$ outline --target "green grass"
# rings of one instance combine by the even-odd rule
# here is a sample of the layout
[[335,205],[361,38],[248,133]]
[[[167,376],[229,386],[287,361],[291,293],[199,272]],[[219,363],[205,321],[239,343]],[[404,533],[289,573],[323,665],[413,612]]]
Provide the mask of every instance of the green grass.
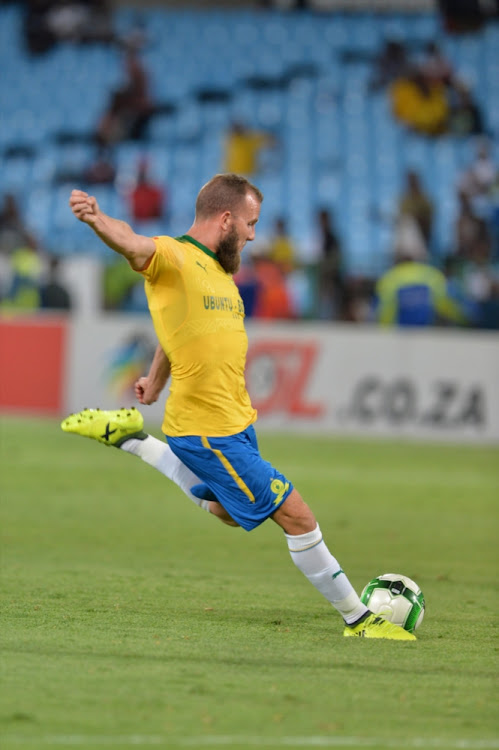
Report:
[[497,644],[494,635],[497,595],[497,535],[499,460],[497,448],[433,445],[260,435],[262,453],[287,474],[315,511],[329,546],[359,591],[373,575],[399,571],[417,580],[427,597],[427,613],[416,644],[344,639],[340,618],[291,563],[281,531],[271,521],[249,534],[224,526],[189,502],[176,487],[134,457],[61,432],[56,422],[3,418],[1,431],[2,627],[0,742],[2,750],[18,747],[120,747],[157,745],[168,747],[390,747],[499,748],[496,702]]

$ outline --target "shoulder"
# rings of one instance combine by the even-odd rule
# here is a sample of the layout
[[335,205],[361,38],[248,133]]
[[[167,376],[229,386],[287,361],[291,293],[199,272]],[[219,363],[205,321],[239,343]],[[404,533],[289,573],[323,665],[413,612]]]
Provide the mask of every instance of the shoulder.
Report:
[[184,243],[180,241],[180,239],[165,235],[165,236],[152,237],[156,249],[156,253],[166,258],[173,263],[182,263],[186,253],[186,247]]
[[179,269],[183,267],[185,256],[185,249],[179,241],[172,237],[164,235],[150,238],[154,244],[154,251],[147,265],[141,271],[146,278],[151,281],[163,271],[170,269]]

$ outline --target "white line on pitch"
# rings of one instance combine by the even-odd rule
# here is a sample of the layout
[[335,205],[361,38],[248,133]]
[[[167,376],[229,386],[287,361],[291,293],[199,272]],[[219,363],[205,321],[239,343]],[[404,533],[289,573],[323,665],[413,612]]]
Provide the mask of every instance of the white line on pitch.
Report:
[[285,747],[379,748],[398,748],[402,745],[406,748],[444,748],[448,750],[499,750],[499,739],[471,739],[417,738],[406,739],[363,737],[315,736],[292,737],[232,736],[169,737],[164,735],[57,735],[41,737],[23,737],[19,735],[4,735],[1,741],[6,744],[55,746],[60,745],[78,746],[87,745],[155,746],[153,745],[196,747],[212,747],[216,746],[233,747],[260,747],[264,746]]

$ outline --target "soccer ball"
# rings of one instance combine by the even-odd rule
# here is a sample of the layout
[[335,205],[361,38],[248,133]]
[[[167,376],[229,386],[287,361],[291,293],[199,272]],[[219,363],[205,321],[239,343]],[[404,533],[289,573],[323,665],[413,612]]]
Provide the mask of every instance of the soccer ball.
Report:
[[425,601],[423,593],[417,584],[407,576],[389,573],[374,578],[364,588],[360,597],[362,602],[375,614],[379,614],[389,621],[402,627],[411,633],[420,626],[425,612]]

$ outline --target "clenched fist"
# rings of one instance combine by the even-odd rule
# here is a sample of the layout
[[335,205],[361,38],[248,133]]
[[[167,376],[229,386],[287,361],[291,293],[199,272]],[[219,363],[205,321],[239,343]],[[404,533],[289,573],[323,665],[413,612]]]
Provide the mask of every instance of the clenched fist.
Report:
[[96,198],[87,194],[86,192],[79,190],[72,190],[69,201],[69,205],[74,215],[82,222],[92,225],[96,222],[100,210]]

